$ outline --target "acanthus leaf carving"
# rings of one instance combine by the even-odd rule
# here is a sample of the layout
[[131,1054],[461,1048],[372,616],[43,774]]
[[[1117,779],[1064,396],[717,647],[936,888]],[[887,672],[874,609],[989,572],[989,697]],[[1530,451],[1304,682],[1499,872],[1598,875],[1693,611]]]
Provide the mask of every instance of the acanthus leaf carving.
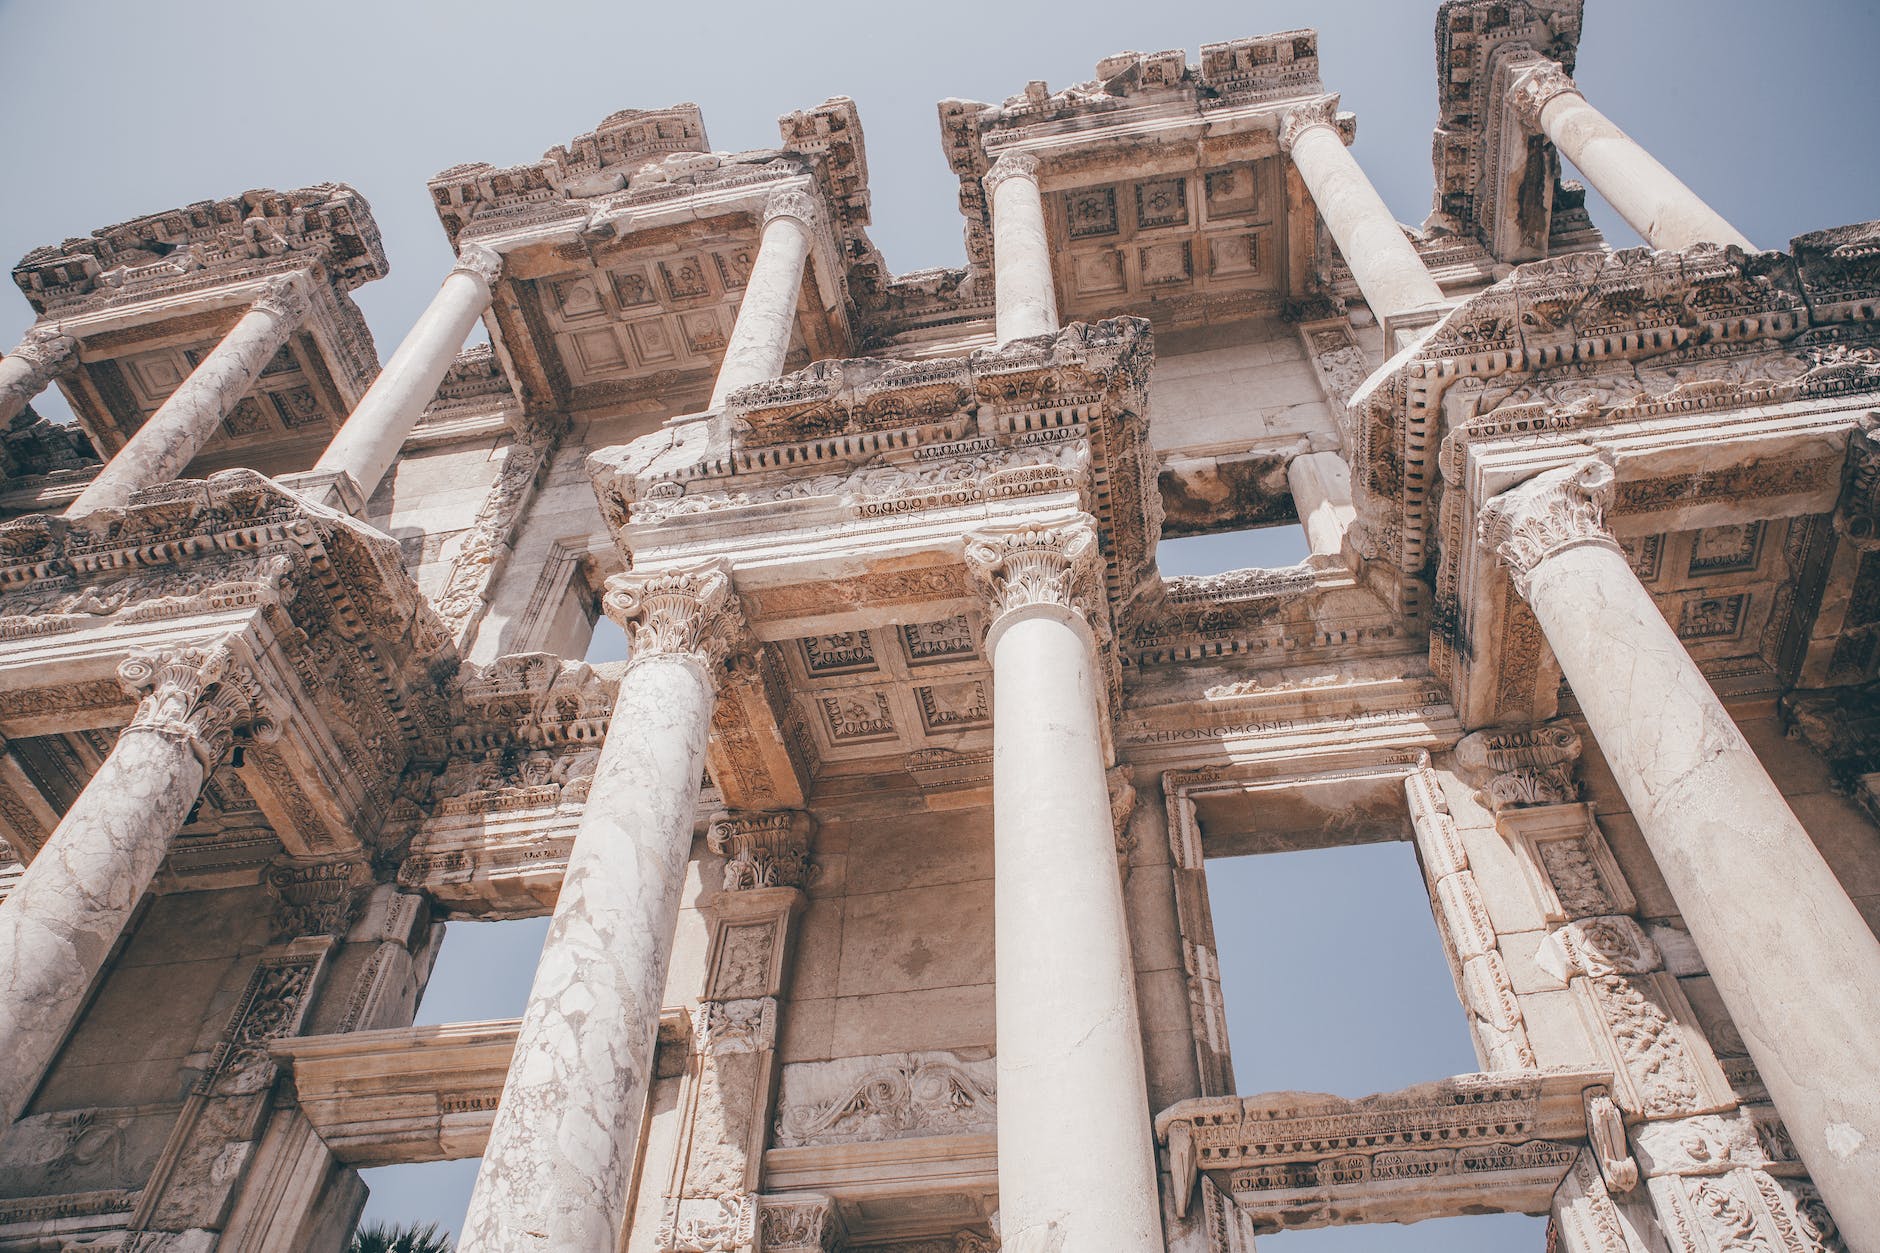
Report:
[[630,572],[609,577],[604,602],[607,612],[627,630],[630,643],[629,661],[659,656],[688,656],[703,664],[716,676],[730,655],[743,644],[746,627],[731,582],[729,562],[714,560],[686,568],[644,574]]
[[229,637],[199,645],[135,651],[118,666],[119,683],[132,695],[143,699],[126,731],[148,731],[189,745],[207,770],[212,772],[227,755],[239,733],[262,742],[278,736],[281,717],[278,700],[265,689],[255,668],[237,653],[239,646]]
[[1526,597],[1532,571],[1545,559],[1578,545],[1598,545],[1624,555],[1605,522],[1605,513],[1612,500],[1616,475],[1611,465],[1602,459],[1590,458],[1568,466],[1546,471],[1488,501],[1478,519],[1479,537],[1509,569],[1517,590]]
[[711,851],[726,858],[723,881],[725,892],[772,887],[805,887],[810,870],[808,839],[813,821],[808,814],[797,810],[762,813],[720,813],[711,820],[706,839]]
[[1519,73],[1508,87],[1508,100],[1516,115],[1529,130],[1539,131],[1541,114],[1547,104],[1558,97],[1569,93],[1578,94],[1579,88],[1567,71],[1556,61],[1542,59]]
[[966,538],[965,563],[989,604],[988,621],[1032,606],[1056,606],[1091,620],[1104,604],[1099,580],[1101,560],[1095,527],[1087,515],[1062,526],[975,533]]

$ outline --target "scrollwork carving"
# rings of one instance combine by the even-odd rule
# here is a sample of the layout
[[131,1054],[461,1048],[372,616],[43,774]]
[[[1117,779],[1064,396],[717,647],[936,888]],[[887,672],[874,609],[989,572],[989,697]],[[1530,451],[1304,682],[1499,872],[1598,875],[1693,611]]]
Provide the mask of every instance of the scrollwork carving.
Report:
[[1322,126],[1336,130],[1339,95],[1331,94],[1287,109],[1279,128],[1278,139],[1281,151],[1289,154],[1298,140],[1306,130],[1316,126]]
[[809,815],[798,810],[770,813],[722,813],[713,818],[706,839],[711,851],[726,858],[723,885],[726,892],[769,887],[803,887],[809,871],[808,840],[811,822]]
[[1487,730],[1466,735],[1456,746],[1458,765],[1481,781],[1481,794],[1497,814],[1505,808],[1572,803],[1578,799],[1579,792],[1573,774],[1581,749],[1580,737],[1569,722],[1561,721],[1538,726]]
[[278,736],[280,716],[253,669],[240,658],[227,638],[198,646],[132,652],[118,667],[119,682],[130,694],[143,699],[126,731],[148,731],[189,745],[209,772],[214,770],[227,755],[238,733],[263,742]]
[[1090,619],[1102,599],[1096,583],[1100,575],[1100,557],[1095,527],[1087,517],[1062,526],[972,534],[966,539],[965,556],[967,567],[987,600],[990,620],[1033,606],[1048,605],[1060,607]]
[[657,656],[690,656],[716,672],[742,639],[745,624],[731,583],[729,563],[717,559],[689,568],[647,574],[627,573],[610,577],[604,601],[606,612],[627,630],[631,662]]
[[486,287],[493,288],[500,277],[503,265],[503,255],[486,246],[472,243],[462,246],[452,270],[453,273],[464,273],[481,281]]
[[994,163],[982,181],[988,200],[994,197],[997,187],[1007,179],[1018,177],[1037,183],[1039,163],[1037,157],[1021,152],[1008,152],[1001,155]]
[[1590,544],[1603,546],[1622,556],[1622,551],[1605,523],[1605,513],[1612,499],[1616,476],[1610,463],[1592,457],[1572,465],[1541,473],[1526,483],[1503,492],[1486,503],[1478,520],[1478,536],[1509,569],[1518,592],[1527,596],[1532,572],[1545,559],[1573,547]]
[[1542,60],[1520,73],[1509,85],[1508,100],[1516,115],[1527,128],[1539,132],[1541,114],[1546,105],[1560,95],[1579,92],[1577,84],[1560,64],[1551,60]]

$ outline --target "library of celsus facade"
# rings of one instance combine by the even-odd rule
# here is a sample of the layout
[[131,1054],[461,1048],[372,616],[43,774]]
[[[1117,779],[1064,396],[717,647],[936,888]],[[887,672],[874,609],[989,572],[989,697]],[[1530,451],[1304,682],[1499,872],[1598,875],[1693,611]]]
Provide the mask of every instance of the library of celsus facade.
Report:
[[[714,151],[698,106],[622,110],[525,166],[455,165],[428,186],[457,263],[383,361],[351,294],[387,271],[371,208],[344,182],[198,201],[38,248],[12,270],[38,321],[0,369],[0,1250],[333,1253],[348,1240],[373,1166],[481,1158],[459,1248],[471,1252],[1245,1253],[1278,1230],[1513,1212],[1544,1216],[1558,1253],[1880,1253],[1880,222],[1752,243],[1575,86],[1581,0],[1446,0],[1436,8],[1434,208],[1419,228],[1396,222],[1349,149],[1356,133],[1307,29],[1101,61],[1086,83],[939,105],[941,154],[958,178],[964,265],[898,274],[874,244],[863,119],[845,96],[782,117],[775,149]],[[1386,841],[1413,845],[1479,1067],[1378,1095],[1287,1092],[1233,1064],[1219,970],[1208,858]],[[553,917],[521,1019],[411,1025],[452,921]],[[1298,527],[1310,552],[1295,566],[1165,577],[1159,541]],[[1564,161],[1648,242],[1609,248]],[[602,618],[625,628],[626,661],[583,661]],[[76,428],[32,409],[48,387],[64,393]],[[1271,1031],[1311,1029],[1263,1005]]]

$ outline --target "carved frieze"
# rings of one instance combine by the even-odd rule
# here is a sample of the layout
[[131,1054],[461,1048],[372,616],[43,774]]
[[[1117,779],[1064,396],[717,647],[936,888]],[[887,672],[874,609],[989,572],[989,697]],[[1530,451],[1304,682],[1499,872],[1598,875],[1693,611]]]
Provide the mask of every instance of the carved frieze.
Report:
[[787,1064],[782,1069],[773,1142],[780,1147],[885,1141],[924,1136],[990,1134],[996,1130],[995,1068],[992,1059],[971,1060],[950,1052],[932,1051]]

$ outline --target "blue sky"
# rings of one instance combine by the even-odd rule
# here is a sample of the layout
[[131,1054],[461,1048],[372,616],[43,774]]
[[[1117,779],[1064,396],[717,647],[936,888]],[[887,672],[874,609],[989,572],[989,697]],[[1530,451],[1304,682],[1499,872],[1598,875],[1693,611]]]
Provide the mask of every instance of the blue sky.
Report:
[[[698,101],[716,147],[774,146],[776,116],[841,93],[856,97],[866,131],[874,194],[874,238],[896,271],[961,262],[957,185],[941,157],[934,102],[951,95],[995,101],[1039,77],[1057,86],[1087,78],[1097,58],[1124,49],[1173,48],[1307,25],[1320,29],[1323,79],[1361,119],[1355,153],[1399,219],[1420,224],[1430,204],[1434,0],[1276,0],[1183,4],[1084,0],[1076,6],[981,0],[914,6],[836,0],[810,5],[529,3],[336,0],[311,7],[190,0],[67,4],[0,1],[0,45],[11,53],[0,90],[0,167],[10,174],[0,218],[0,254],[8,258],[111,222],[253,187],[349,181],[371,201],[391,259],[391,276],[356,293],[386,357],[436,289],[451,256],[423,185],[429,175],[458,161],[528,162],[619,108]],[[1871,51],[1880,35],[1880,7],[1869,0],[1589,0],[1578,78],[1591,99],[1757,243],[1772,248],[1805,231],[1880,215],[1880,170],[1873,157]],[[1473,1068],[1466,1032],[1407,845],[1217,862],[1210,874],[1241,1091],[1320,1087],[1354,1096]],[[519,1011],[544,928],[540,922],[456,928],[419,1021],[505,1016]],[[1542,1247],[1538,1220],[1475,1218],[1406,1228],[1341,1229],[1261,1239],[1261,1253],[1493,1253]],[[458,1224],[474,1167],[452,1164],[373,1173],[371,1215]],[[10,344],[32,319],[24,299],[0,296],[0,340]],[[1591,211],[1616,246],[1638,241],[1595,197]],[[1246,565],[1292,559],[1248,555]]]

